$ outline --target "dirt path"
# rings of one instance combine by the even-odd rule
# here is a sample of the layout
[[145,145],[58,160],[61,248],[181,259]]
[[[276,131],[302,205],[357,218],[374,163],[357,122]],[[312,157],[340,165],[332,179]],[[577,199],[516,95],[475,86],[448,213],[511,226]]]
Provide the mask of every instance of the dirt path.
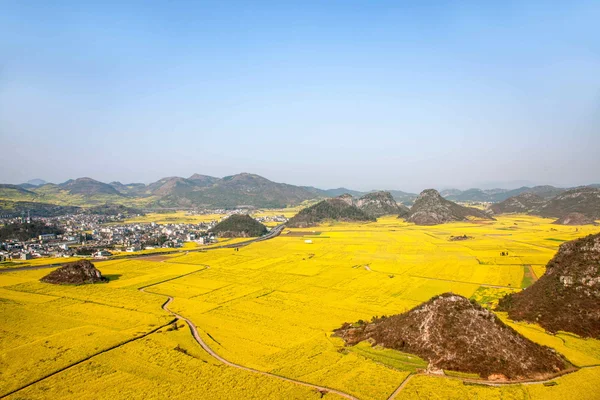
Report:
[[[358,398],[346,393],[334,389],[305,382],[263,371],[258,370],[231,362],[222,357],[218,354],[204,341],[199,333],[198,329],[192,321],[179,314],[176,313],[168,308],[169,304],[173,301],[173,297],[152,292],[145,292],[147,288],[157,285],[164,282],[159,282],[139,289],[140,291],[157,295],[167,296],[167,300],[162,306],[163,309],[179,320],[185,321],[189,327],[194,338],[199,345],[210,355],[214,358],[227,366],[244,370],[249,372],[282,380],[288,382],[314,389],[319,392],[324,394],[328,393],[335,394],[344,398],[352,400],[358,400]],[[210,267],[207,265],[204,269],[187,274],[187,275],[201,271]],[[169,279],[170,280],[177,279],[184,276],[180,276],[180,277]]]
[[408,375],[393,393],[389,396],[387,400],[393,400],[404,388],[408,382],[414,375],[413,373],[412,373]]
[[35,380],[9,392],[0,396],[0,400],[42,381],[60,373],[85,362],[97,356],[110,351],[121,347],[127,344],[132,342],[143,338],[151,334],[156,332],[161,329],[168,326],[177,321],[177,318],[174,319],[165,324],[155,328],[148,332],[105,349],[59,369],[53,372]]
[[436,278],[417,275],[412,274],[407,276],[418,278],[430,280],[443,281],[447,282],[460,283],[469,284],[487,287],[495,288],[499,288],[520,289],[517,287],[499,285],[495,285],[482,283],[463,281],[448,279]]

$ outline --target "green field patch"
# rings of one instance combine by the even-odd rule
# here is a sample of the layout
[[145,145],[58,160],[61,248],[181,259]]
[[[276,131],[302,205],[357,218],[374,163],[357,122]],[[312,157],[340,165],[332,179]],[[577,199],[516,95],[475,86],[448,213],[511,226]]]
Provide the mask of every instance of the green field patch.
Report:
[[524,268],[524,272],[521,284],[521,288],[526,288],[532,285],[536,280],[536,278],[532,270],[530,265],[524,265],[523,268]]
[[448,370],[444,370],[445,375],[455,377],[466,379],[481,379],[480,375],[476,373],[471,373],[463,372]]
[[487,308],[494,308],[497,303],[498,303],[499,299],[503,297],[508,294],[513,293],[518,291],[517,289],[503,288],[497,288],[485,286],[480,286],[473,294],[469,299],[474,300],[481,305]]
[[426,369],[429,363],[415,355],[410,354],[391,349],[387,349],[380,346],[373,347],[369,342],[362,342],[354,346],[345,348],[349,351],[384,365],[398,370],[414,372],[418,369]]

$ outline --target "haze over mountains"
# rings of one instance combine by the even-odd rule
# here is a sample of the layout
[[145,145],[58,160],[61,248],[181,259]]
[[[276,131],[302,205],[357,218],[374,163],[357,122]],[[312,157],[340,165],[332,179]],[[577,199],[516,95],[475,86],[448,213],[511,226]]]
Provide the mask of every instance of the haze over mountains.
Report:
[[[322,189],[310,186],[300,186],[275,182],[255,174],[243,173],[220,178],[195,173],[187,178],[179,177],[166,177],[149,184],[112,182],[106,183],[87,177],[74,179],[58,184],[48,183],[40,179],[35,179],[21,185],[1,184],[0,189],[1,210],[28,208],[34,203],[47,208],[51,206],[79,206],[86,207],[104,204],[117,204],[145,208],[233,208],[243,206],[269,208],[278,208],[298,205],[306,201],[337,197],[343,194],[349,194],[358,199],[372,193],[383,192],[374,190],[367,192],[346,188]],[[540,215],[558,218],[563,215],[561,204],[568,200],[569,196],[561,201],[559,195],[564,192],[569,193],[566,189],[549,186],[534,186],[515,189],[470,189],[463,191],[456,189],[445,189],[440,194],[446,200],[457,202],[482,202],[499,203],[494,212],[533,212],[539,208]],[[519,209],[500,203],[523,193],[527,197],[538,199],[536,205],[523,206]],[[411,205],[417,198],[418,194],[396,190],[387,190],[398,204]],[[595,204],[595,195],[598,185],[590,185],[587,190],[588,202]],[[565,207],[572,212],[581,212],[577,207]],[[551,199],[555,199],[554,203],[545,203]],[[594,211],[592,217],[597,218]]]

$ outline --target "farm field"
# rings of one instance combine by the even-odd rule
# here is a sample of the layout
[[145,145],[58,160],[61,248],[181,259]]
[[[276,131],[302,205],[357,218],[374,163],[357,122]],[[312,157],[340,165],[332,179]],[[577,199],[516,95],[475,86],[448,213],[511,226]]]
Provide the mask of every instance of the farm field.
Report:
[[[201,223],[205,222],[218,221],[227,216],[227,214],[221,214],[217,213],[211,214],[190,214],[185,211],[175,211],[177,212],[163,213],[148,213],[142,216],[132,217],[125,220],[124,223],[151,223],[153,222],[159,224],[196,223]],[[291,208],[257,210],[251,213],[254,218],[282,215],[288,218],[290,218],[296,214],[302,207],[289,207]]]
[[[427,363],[412,355],[362,344],[347,348],[330,333],[343,323],[403,312],[438,294],[451,291],[491,306],[502,296],[532,284],[544,271],[544,267],[562,242],[600,231],[600,227],[556,226],[548,219],[515,215],[484,223],[457,223],[425,227],[406,223],[394,217],[380,218],[377,223],[359,224],[331,223],[308,229],[286,229],[279,237],[240,248],[176,254],[162,259],[128,259],[100,262],[96,266],[110,279],[109,283],[89,286],[55,286],[38,281],[51,269],[0,273],[0,395],[10,399],[65,398],[197,398],[318,399],[323,395],[315,389],[223,364],[197,345],[184,321],[173,323],[173,316],[161,308],[170,295],[173,299],[168,308],[194,322],[202,339],[218,355],[235,364],[324,387],[335,389],[360,399],[386,399],[408,378],[396,399],[456,398],[501,399],[593,398],[600,384],[600,340],[582,339],[567,333],[550,335],[537,326],[504,320],[531,340],[552,347],[583,369],[554,380],[554,385],[533,384],[496,387],[468,384],[457,378],[413,375]],[[450,241],[450,236],[470,236],[468,240]],[[329,392],[323,398],[343,398]]]

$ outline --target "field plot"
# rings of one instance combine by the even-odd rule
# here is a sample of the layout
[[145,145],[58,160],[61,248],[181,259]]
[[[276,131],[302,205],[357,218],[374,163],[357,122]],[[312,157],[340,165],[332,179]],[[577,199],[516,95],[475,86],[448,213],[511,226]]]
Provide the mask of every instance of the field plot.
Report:
[[[100,262],[97,267],[111,279],[106,285],[56,287],[38,281],[48,270],[0,273],[0,353],[0,396],[84,358],[93,357],[11,395],[10,399],[61,397],[96,398],[100,390],[106,398],[321,398],[321,394],[313,389],[224,365],[212,357],[194,342],[187,327],[170,325],[139,339],[127,342],[170,322],[172,317],[160,308],[169,295],[174,299],[168,308],[190,319],[198,327],[201,337],[218,355],[235,364],[334,389],[362,399],[387,399],[405,379],[427,364],[417,357],[390,350],[374,348],[365,343],[347,349],[341,340],[330,334],[343,323],[403,312],[438,294],[451,291],[493,306],[501,296],[533,283],[562,241],[599,231],[598,227],[574,227],[551,225],[549,220],[525,216],[510,216],[488,224],[457,223],[430,227],[416,226],[391,217],[367,224],[324,224],[307,244],[301,230],[285,230],[280,237],[238,249],[219,249],[151,260],[137,259]],[[515,329],[536,342],[555,348],[577,366],[589,367],[555,380],[556,386],[530,385],[491,387],[464,384],[461,379],[412,375],[396,398],[489,398],[493,399],[560,398],[567,393],[579,393],[583,399],[592,392],[582,388],[600,383],[600,369],[591,366],[600,364],[600,342],[563,333],[553,336],[536,326],[508,321]],[[450,241],[451,236],[470,236],[468,240]],[[126,343],[107,352],[101,352],[120,343]]]

